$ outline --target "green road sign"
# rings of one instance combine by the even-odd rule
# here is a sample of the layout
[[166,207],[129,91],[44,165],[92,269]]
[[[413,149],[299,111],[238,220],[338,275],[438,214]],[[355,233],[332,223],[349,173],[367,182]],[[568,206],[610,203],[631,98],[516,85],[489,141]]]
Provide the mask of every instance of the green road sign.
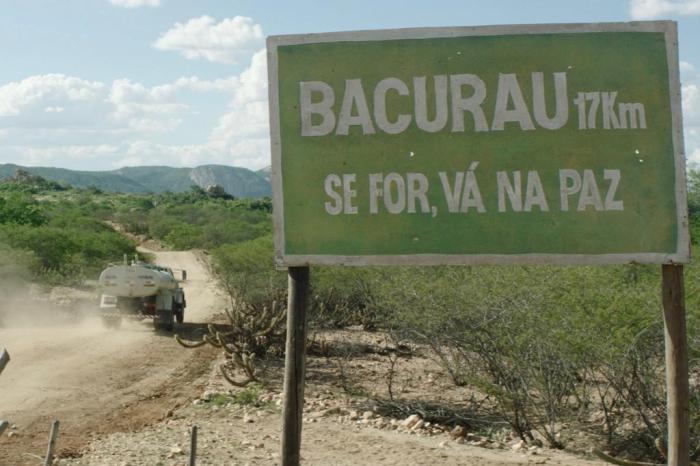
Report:
[[688,262],[689,248],[675,22],[655,22],[392,30],[269,37],[268,41],[276,255],[279,266],[326,264],[489,264],[526,263],[586,264],[638,262],[653,263]]

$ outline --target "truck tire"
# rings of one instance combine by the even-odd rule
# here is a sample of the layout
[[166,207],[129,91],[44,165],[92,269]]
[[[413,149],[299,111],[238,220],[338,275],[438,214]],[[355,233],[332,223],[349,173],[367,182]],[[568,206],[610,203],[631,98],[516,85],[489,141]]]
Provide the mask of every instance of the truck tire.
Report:
[[175,313],[171,310],[156,310],[156,314],[154,320],[154,327],[156,331],[161,331],[172,332],[174,327]]

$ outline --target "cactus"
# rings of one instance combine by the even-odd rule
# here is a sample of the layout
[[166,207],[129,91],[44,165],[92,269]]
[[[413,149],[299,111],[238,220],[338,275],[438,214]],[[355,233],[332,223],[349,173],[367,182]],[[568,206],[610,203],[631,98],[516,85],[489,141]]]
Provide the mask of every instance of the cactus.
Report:
[[[260,368],[258,362],[264,358],[269,352],[274,351],[281,355],[284,344],[284,324],[286,313],[286,307],[277,305],[277,301],[273,301],[268,305],[256,306],[240,300],[232,301],[232,308],[225,310],[229,322],[222,331],[221,326],[209,325],[208,330],[202,341],[196,342],[184,340],[177,335],[173,336],[179,344],[187,348],[195,348],[208,344],[221,349],[226,353],[226,362],[219,367],[224,378],[234,386],[242,387],[252,382],[260,382]],[[242,380],[237,380],[234,375],[236,370],[242,370],[245,376]]]

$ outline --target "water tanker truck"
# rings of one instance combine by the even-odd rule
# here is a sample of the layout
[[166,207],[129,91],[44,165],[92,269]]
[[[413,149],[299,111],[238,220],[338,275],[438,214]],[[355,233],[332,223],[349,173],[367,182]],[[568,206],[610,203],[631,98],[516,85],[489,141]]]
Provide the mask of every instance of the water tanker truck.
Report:
[[[111,265],[103,270],[99,278],[99,285],[101,289],[100,312],[104,325],[109,328],[119,328],[123,318],[135,319],[152,318],[156,330],[172,331],[175,321],[183,323],[186,304],[184,292],[174,274],[172,269],[134,260],[131,264]],[[186,272],[182,270],[182,280],[186,279]]]

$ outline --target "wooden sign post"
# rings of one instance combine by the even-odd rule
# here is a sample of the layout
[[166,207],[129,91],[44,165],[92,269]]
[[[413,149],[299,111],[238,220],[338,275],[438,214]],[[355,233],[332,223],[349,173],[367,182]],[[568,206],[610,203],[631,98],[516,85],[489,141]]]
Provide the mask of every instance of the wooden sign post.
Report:
[[309,292],[309,267],[289,267],[288,273],[287,337],[286,341],[285,364],[283,419],[282,446],[282,466],[298,466],[300,462],[300,453],[305,377],[306,314]]
[[667,388],[668,444],[667,460],[669,466],[688,466],[690,450],[689,441],[689,396],[688,365],[684,294],[683,265],[662,265],[662,294],[664,311]]
[[289,294],[282,465],[298,465],[304,385],[305,310],[308,297],[309,266],[340,265],[368,266],[491,265],[595,265],[641,263],[662,265],[668,378],[669,466],[688,465],[688,377],[681,268],[690,258],[676,22],[668,21],[623,23],[516,25],[359,31],[273,36],[267,39],[275,258],[277,267],[289,268]]

